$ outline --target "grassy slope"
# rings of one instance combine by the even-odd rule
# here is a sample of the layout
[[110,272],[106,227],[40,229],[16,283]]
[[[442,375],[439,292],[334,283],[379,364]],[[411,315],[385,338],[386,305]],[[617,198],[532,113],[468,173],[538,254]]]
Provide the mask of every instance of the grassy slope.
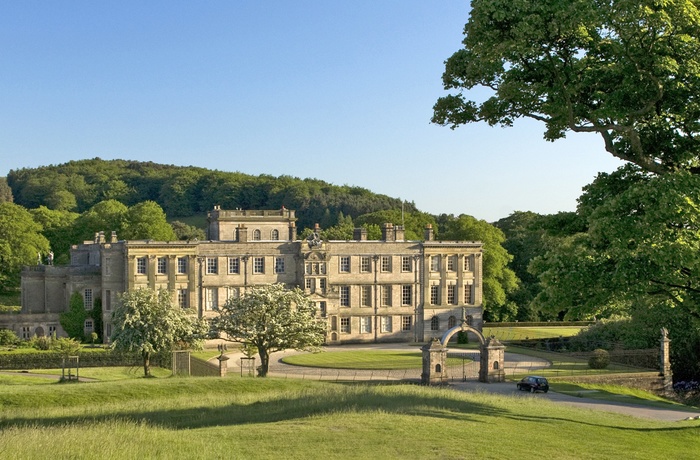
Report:
[[370,458],[513,458],[533,452],[539,458],[591,459],[624,458],[693,458],[700,448],[700,422],[662,423],[556,406],[538,397],[512,398],[406,385],[385,386],[343,385],[320,382],[274,379],[179,379],[171,378],[89,383],[76,385],[0,386],[0,455],[4,458],[39,458],[49,454],[53,458]]

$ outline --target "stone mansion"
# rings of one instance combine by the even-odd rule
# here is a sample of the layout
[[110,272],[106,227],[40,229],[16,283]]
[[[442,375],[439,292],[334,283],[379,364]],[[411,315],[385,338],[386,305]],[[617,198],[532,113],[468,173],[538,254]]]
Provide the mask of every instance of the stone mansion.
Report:
[[[283,208],[279,210],[222,210],[218,206],[208,213],[207,241],[183,241],[119,240],[114,232],[96,234],[95,240],[72,246],[70,266],[39,265],[24,268],[21,279],[22,313],[6,319],[0,326],[12,329],[22,338],[52,334],[65,335],[59,323],[59,314],[68,310],[70,296],[77,291],[81,294],[85,308],[90,310],[100,298],[103,314],[103,338],[111,335],[111,317],[120,293],[141,287],[165,288],[173,292],[173,308],[189,309],[203,318],[215,316],[217,307],[232,297],[241,296],[251,286],[276,283],[300,287],[316,304],[320,315],[328,320],[327,344],[369,342],[424,342],[459,324],[464,315],[473,327],[480,330],[482,325],[482,244],[477,242],[435,241],[432,227],[425,228],[423,241],[406,241],[402,225],[383,224],[381,240],[367,240],[366,229],[355,229],[352,241],[322,241],[317,228],[308,239],[297,239],[295,211]],[[86,333],[93,332],[92,319],[87,319],[84,326]]]

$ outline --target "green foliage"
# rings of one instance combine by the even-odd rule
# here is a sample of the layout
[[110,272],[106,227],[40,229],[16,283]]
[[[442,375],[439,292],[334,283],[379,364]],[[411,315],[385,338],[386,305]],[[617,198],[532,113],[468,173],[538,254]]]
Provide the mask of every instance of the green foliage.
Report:
[[610,363],[610,357],[608,352],[604,349],[595,349],[592,356],[588,359],[588,364],[591,369],[603,369],[607,368]]
[[107,232],[116,231],[118,236],[122,236],[121,234],[126,227],[127,214],[128,210],[127,206],[115,200],[108,200],[99,202],[81,214],[74,223],[77,230],[77,235],[78,241],[93,240],[95,233],[102,231]]
[[20,205],[6,201],[0,203],[0,292],[7,292],[20,286],[20,273],[23,265],[36,265],[38,256],[45,255],[49,252],[49,242],[41,233],[42,227],[34,221],[30,213]]
[[[75,195],[78,212],[84,212],[101,201],[116,200],[129,207],[141,202],[156,201],[168,216],[183,217],[206,213],[215,205],[220,205],[225,209],[278,209],[283,206],[297,211],[299,216],[298,228],[312,228],[315,222],[326,228],[335,225],[339,213],[353,217],[384,209],[401,209],[401,200],[373,193],[363,188],[348,186],[335,186],[316,179],[300,179],[287,176],[274,177],[267,175],[251,176],[235,172],[210,171],[202,168],[174,166],[123,160],[105,161],[97,158],[90,160],[73,161],[60,165],[10,171],[7,180],[18,203],[30,208],[49,205],[46,199],[62,190]],[[121,230],[121,225],[92,225],[81,239],[91,239],[95,231]],[[415,212],[414,203],[404,203],[406,212]]]
[[512,269],[507,267],[513,258],[503,246],[505,239],[503,232],[496,227],[486,222],[467,215],[456,216],[443,214],[437,218],[440,226],[440,239],[445,240],[468,241],[480,241],[484,244],[483,261],[483,291],[485,315],[489,321],[507,321],[516,317],[517,313],[517,307],[514,303],[507,300],[507,294],[513,292],[517,289],[519,282]]
[[123,239],[152,239],[158,241],[172,241],[177,239],[173,229],[167,221],[166,216],[161,207],[155,201],[145,201],[137,204],[129,208],[126,215],[124,231],[123,229]]
[[44,206],[29,210],[35,222],[39,223],[43,229],[41,233],[49,240],[51,249],[54,251],[54,264],[61,265],[69,263],[69,250],[71,245],[78,243],[78,233],[75,223],[79,216],[79,214],[73,212],[50,209]]
[[76,339],[61,337],[63,338],[53,339],[51,344],[51,348],[63,356],[79,355],[81,347],[80,343]]
[[150,360],[153,355],[160,352],[168,352],[178,348],[199,348],[209,328],[205,320],[192,316],[189,311],[178,308],[173,305],[173,293],[163,289],[156,291],[149,288],[141,288],[136,290],[127,291],[120,296],[120,302],[113,315],[113,329],[112,338],[113,348],[118,351],[129,352],[139,352],[143,359],[144,376],[150,376]]
[[0,202],[14,202],[12,191],[7,182],[7,177],[0,177]]
[[381,226],[385,223],[391,223],[397,225],[404,225],[405,229],[405,239],[410,240],[423,240],[425,227],[430,224],[433,228],[437,228],[437,223],[435,217],[429,214],[417,211],[411,212],[401,212],[401,208],[388,210],[377,211],[359,216],[356,220],[357,225],[362,226],[375,225],[381,230]]
[[198,240],[206,240],[206,235],[205,231],[201,229],[183,222],[177,220],[170,223],[171,226],[175,234],[176,239],[181,241]]
[[[446,90],[455,89],[457,93],[440,98],[434,107],[433,122],[455,127],[467,123],[484,121],[492,125],[511,126],[516,118],[531,118],[545,123],[544,138],[551,141],[565,137],[567,131],[597,133],[603,138],[606,150],[617,158],[639,165],[643,170],[661,174],[683,169],[699,172],[700,142],[698,116],[700,108],[694,100],[700,89],[700,17],[697,2],[692,0],[650,1],[617,0],[610,2],[587,1],[565,2],[474,0],[464,32],[463,48],[447,60],[443,81]],[[487,88],[487,93],[462,94],[475,87]],[[481,97],[480,101],[470,100],[470,96]]]
[[557,312],[544,309],[534,300],[541,290],[538,277],[528,270],[528,267],[533,260],[544,253],[555,237],[554,232],[560,233],[564,227],[562,214],[568,215],[573,213],[563,213],[547,216],[529,212],[516,212],[498,221],[493,224],[504,233],[505,239],[503,246],[513,257],[509,266],[521,282],[517,288],[507,294],[507,299],[517,305],[517,315],[515,319],[522,321],[535,321],[557,319]]
[[259,376],[267,376],[270,353],[287,349],[306,350],[315,350],[325,339],[326,325],[324,321],[316,317],[316,308],[313,302],[297,288],[288,291],[282,284],[267,285],[253,286],[241,297],[229,299],[218,311],[219,315],[213,321],[214,329],[225,334],[227,340],[251,344],[257,348],[261,362]]
[[74,338],[81,342],[85,340],[84,331],[84,326],[85,320],[89,317],[89,313],[84,306],[84,300],[80,292],[76,291],[71,296],[69,302],[69,307],[68,311],[61,313],[59,317],[59,321],[64,330],[70,338]]
[[16,345],[19,341],[19,339],[15,332],[9,329],[0,329],[0,346],[9,346]]

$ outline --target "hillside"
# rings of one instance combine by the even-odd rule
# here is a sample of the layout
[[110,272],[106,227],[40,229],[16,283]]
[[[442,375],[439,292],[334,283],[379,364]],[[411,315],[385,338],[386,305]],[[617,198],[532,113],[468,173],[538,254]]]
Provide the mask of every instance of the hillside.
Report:
[[[225,209],[277,209],[283,206],[297,210],[300,228],[309,227],[316,223],[326,227],[336,224],[340,215],[355,217],[376,211],[401,208],[401,200],[372,192],[360,187],[333,185],[317,179],[302,179],[289,176],[249,175],[238,172],[225,172],[189,166],[185,167],[145,162],[94,158],[55,165],[9,171],[7,179],[16,203],[29,209],[43,205],[52,209],[83,212],[98,202],[113,198],[129,206],[148,200],[156,201],[170,218],[190,217],[204,214],[215,205],[220,205]],[[405,203],[405,210],[409,212],[417,210],[412,203]]]

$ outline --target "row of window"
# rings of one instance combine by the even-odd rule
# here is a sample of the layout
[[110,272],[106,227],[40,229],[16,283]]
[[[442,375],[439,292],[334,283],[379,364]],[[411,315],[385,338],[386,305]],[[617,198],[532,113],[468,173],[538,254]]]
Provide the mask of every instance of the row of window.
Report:
[[[379,333],[389,333],[394,332],[393,317],[389,316],[381,316],[379,319]],[[373,317],[359,317],[359,334],[365,334],[372,333],[373,323]],[[340,317],[340,332],[349,334],[353,332],[351,326],[351,317]],[[400,330],[403,332],[411,331],[413,322],[411,316],[402,316],[401,321]]]
[[[457,286],[458,285],[450,284],[447,287],[447,296],[446,303],[449,305],[458,305]],[[440,285],[430,285],[430,305],[441,305]],[[473,296],[473,285],[465,283],[463,293],[463,300],[465,304],[473,304],[474,301]]]
[[[148,257],[140,257],[136,259],[136,273],[144,275],[148,273]],[[156,263],[156,274],[168,274],[168,257],[158,257]],[[185,257],[178,257],[176,265],[176,274],[186,274],[188,270],[188,259]]]
[[[378,270],[385,273],[392,272],[392,256],[376,256],[377,266]],[[368,256],[360,256],[359,261],[359,271],[362,273],[369,273],[373,271],[372,266],[372,257]],[[339,273],[351,273],[351,256],[339,256]],[[413,256],[401,256],[401,272],[413,272]]]
[[[252,238],[254,241],[258,241],[262,240],[262,231],[259,229],[255,229],[252,233]],[[270,233],[270,240],[277,241],[281,238],[279,238],[280,235],[278,230],[277,229],[273,229]]]
[[[215,275],[219,273],[219,260],[215,257],[206,258],[206,274],[211,275]],[[253,274],[265,274],[265,257],[252,257]],[[228,257],[228,274],[240,274],[241,266],[241,262],[239,257]],[[148,257],[140,257],[136,259],[136,274],[145,275],[148,273]],[[167,274],[168,266],[166,257],[158,257],[156,263],[156,273],[160,275]],[[285,261],[284,257],[274,257],[274,273],[279,274],[285,272]],[[177,259],[177,274],[186,274],[188,269],[188,258],[181,257]]]
[[[382,285],[377,287],[379,290],[379,306],[392,307],[392,286],[388,285]],[[373,307],[373,291],[372,286],[360,286],[360,307]],[[409,306],[413,305],[413,285],[401,285],[401,306]],[[340,307],[351,307],[350,286],[339,286]],[[430,303],[433,305],[441,305],[440,289],[440,285],[430,285]],[[447,304],[452,305],[458,305],[457,290],[457,285],[447,285]],[[474,304],[473,294],[474,290],[472,284],[464,285],[463,298],[465,304]],[[312,279],[306,279],[306,289],[313,290]],[[321,278],[321,289],[325,292],[325,279]]]
[[[458,256],[445,256],[435,255],[430,257],[430,270],[436,272],[440,271],[442,257],[447,259],[446,271],[456,271],[456,265],[458,261]],[[327,273],[326,262],[306,262],[304,271],[307,275]],[[378,271],[387,273],[392,272],[392,256],[378,256]],[[206,274],[219,274],[219,260],[215,257],[206,258]],[[339,273],[351,273],[351,256],[339,256]],[[240,257],[228,257],[228,274],[240,274]],[[360,256],[360,273],[372,273],[371,256]],[[262,274],[265,270],[265,257],[253,257],[253,273]],[[413,256],[401,256],[401,272],[413,272]],[[148,257],[138,257],[136,261],[136,274],[147,274]],[[156,274],[167,274],[168,270],[167,257],[158,257],[156,263]],[[184,257],[177,257],[177,274],[186,274],[188,269],[188,259]],[[275,257],[275,273],[284,273],[284,257]],[[463,267],[465,271],[472,271],[471,257],[464,257]]]
[[[434,315],[431,319],[430,327],[431,331],[440,331],[440,318]],[[457,325],[457,320],[455,316],[451,316],[448,318],[448,322],[447,329],[449,330]],[[471,315],[468,315],[466,319],[467,321],[467,325],[472,326],[473,318]]]
[[[388,285],[377,286],[380,290],[379,301],[381,306],[392,307],[392,286]],[[413,285],[401,285],[401,306],[413,306]],[[360,286],[360,306],[365,307],[371,307],[373,303],[372,298],[372,286]],[[351,307],[350,286],[339,286],[339,303],[341,307]]]

